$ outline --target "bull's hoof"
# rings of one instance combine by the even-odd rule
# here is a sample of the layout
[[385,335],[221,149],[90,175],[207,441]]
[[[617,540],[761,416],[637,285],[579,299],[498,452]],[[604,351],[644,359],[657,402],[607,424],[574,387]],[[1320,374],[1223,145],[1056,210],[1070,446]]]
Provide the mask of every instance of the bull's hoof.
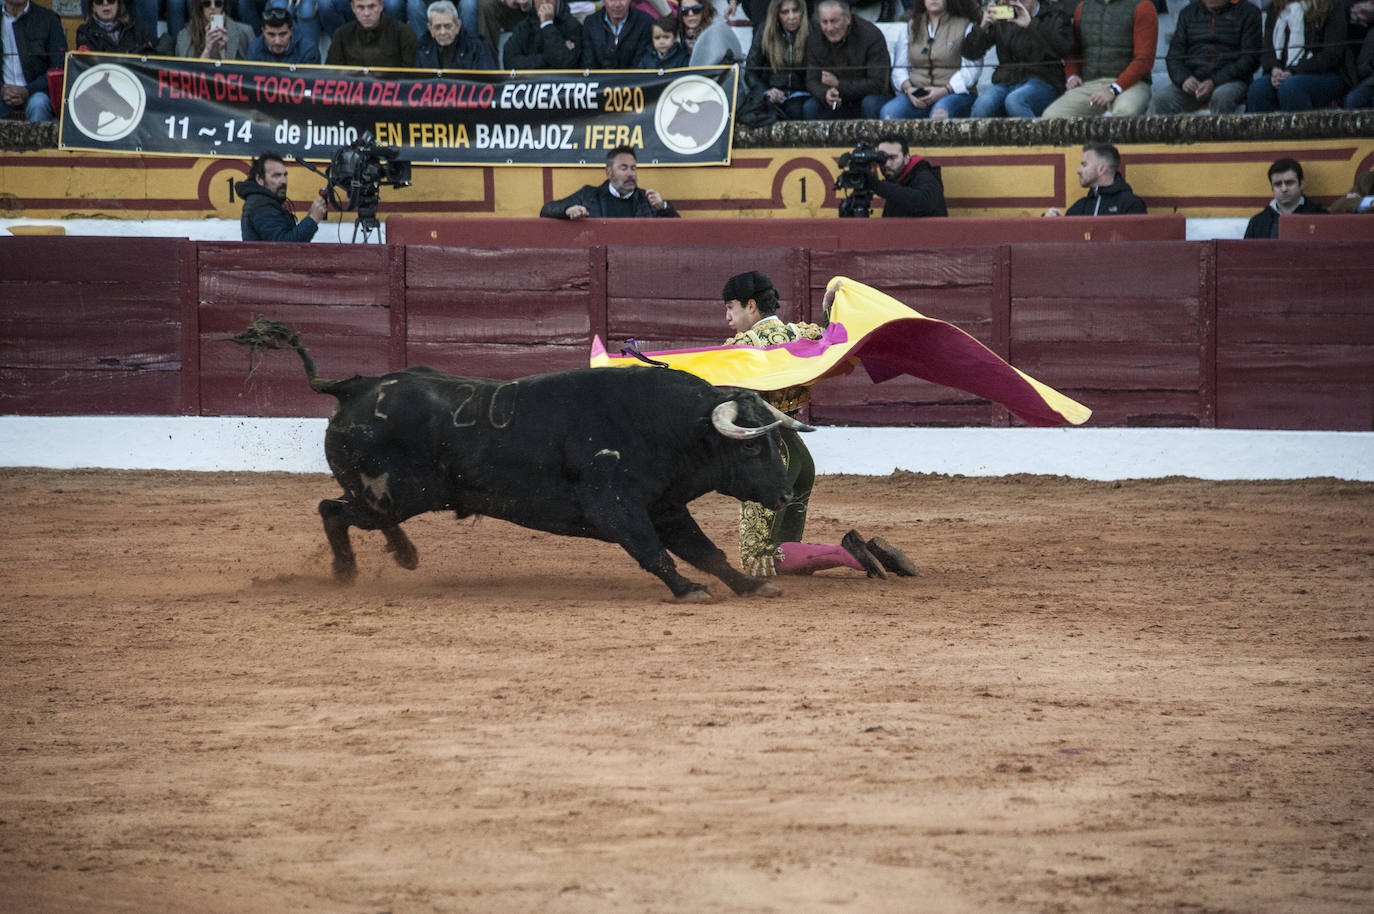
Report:
[[392,552],[396,564],[405,569],[410,570],[415,570],[418,566],[419,562],[418,557],[418,552],[413,545],[407,543],[397,548],[388,545],[388,550]]
[[747,594],[747,596],[754,597],[776,597],[781,596],[782,590],[777,584],[770,580],[763,580],[759,585]]
[[695,588],[675,597],[673,602],[680,603],[693,603],[702,604],[715,602],[715,599],[706,588],[699,586]]
[[335,583],[339,585],[352,585],[356,579],[358,574],[356,564],[349,564],[345,565],[335,564],[333,568],[333,578]]

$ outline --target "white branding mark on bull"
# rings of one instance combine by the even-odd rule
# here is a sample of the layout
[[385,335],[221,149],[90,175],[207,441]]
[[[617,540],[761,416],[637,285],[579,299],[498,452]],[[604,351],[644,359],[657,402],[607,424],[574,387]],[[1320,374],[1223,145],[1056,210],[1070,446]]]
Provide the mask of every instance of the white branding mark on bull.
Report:
[[376,509],[385,501],[390,498],[388,486],[389,473],[383,473],[375,477],[371,477],[360,471],[359,476],[364,490],[363,494],[366,501]]
[[493,391],[488,410],[488,420],[493,429],[502,429],[508,427],[514,418],[519,384],[514,380],[500,385]]
[[378,386],[377,400],[374,406],[374,416],[383,420],[387,420],[388,416],[381,411],[381,405],[386,391],[385,388],[393,384],[397,383],[395,379],[389,380],[381,381]]
[[604,456],[609,456],[616,460],[619,460],[621,455],[619,451],[610,449],[602,449],[594,454],[594,459]]

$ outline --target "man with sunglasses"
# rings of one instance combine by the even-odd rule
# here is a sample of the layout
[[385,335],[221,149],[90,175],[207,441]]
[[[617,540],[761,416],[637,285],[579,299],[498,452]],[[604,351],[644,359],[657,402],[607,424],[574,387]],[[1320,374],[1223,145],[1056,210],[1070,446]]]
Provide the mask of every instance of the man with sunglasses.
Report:
[[313,238],[327,211],[323,196],[316,196],[312,201],[307,216],[298,222],[293,213],[287,209],[287,169],[284,159],[276,152],[266,150],[251,162],[249,180],[236,183],[235,192],[245,201],[241,217],[241,236],[243,241],[283,241],[308,242]]
[[245,60],[262,62],[296,64],[320,64],[319,48],[313,41],[307,42],[304,37],[296,33],[294,18],[288,7],[287,0],[270,0],[262,15],[262,32],[251,44],[245,56]]
[[62,67],[68,46],[64,29],[58,16],[51,11],[28,0],[4,0],[3,18],[0,22],[0,52],[3,56],[0,96],[5,114],[23,112],[26,121],[52,121],[56,117],[54,107],[48,93],[47,73],[49,69]]

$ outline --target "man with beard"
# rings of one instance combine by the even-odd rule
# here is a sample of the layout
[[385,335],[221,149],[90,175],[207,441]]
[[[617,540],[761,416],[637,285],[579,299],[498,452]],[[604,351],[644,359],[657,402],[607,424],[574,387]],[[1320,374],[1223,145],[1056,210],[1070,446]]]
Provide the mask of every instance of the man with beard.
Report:
[[607,157],[606,172],[607,180],[598,186],[586,185],[568,197],[546,203],[541,209],[540,217],[575,220],[589,218],[679,217],[676,211],[656,190],[640,188],[637,183],[637,158],[632,146],[622,145],[610,151]]
[[919,155],[910,155],[907,140],[895,134],[888,134],[880,138],[875,148],[887,157],[881,166],[883,180],[873,179],[871,189],[885,200],[882,217],[918,217],[948,216],[939,169]]
[[1087,195],[1075,203],[1065,212],[1056,207],[1050,208],[1042,215],[1052,217],[1062,216],[1135,215],[1148,213],[1144,200],[1134,194],[1131,187],[1120,174],[1120,155],[1115,146],[1103,143],[1089,143],[1084,145],[1080,165],[1077,171],[1081,187],[1087,189]]
[[290,241],[309,242],[326,216],[326,205],[323,197],[317,195],[311,203],[308,215],[298,222],[286,206],[287,194],[287,167],[281,156],[274,152],[265,151],[253,161],[250,170],[250,180],[236,183],[235,190],[244,201],[241,223],[241,233],[243,241]]

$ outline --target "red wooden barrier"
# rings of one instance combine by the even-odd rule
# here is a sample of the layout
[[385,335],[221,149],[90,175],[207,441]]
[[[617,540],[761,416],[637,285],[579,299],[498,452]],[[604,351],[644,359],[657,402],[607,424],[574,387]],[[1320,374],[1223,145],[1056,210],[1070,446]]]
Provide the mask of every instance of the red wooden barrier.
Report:
[[[1095,425],[1183,425],[1370,430],[1374,421],[1374,241],[1145,242],[1103,246],[1017,243],[904,250],[744,244],[597,245],[575,252],[563,247],[312,246],[33,236],[0,240],[0,410],[24,414],[159,414],[327,416],[334,402],[309,390],[295,355],[276,352],[250,378],[247,351],[223,341],[261,313],[303,330],[323,375],[379,374],[402,365],[427,363],[451,372],[505,378],[585,364],[591,337],[598,334],[614,349],[631,337],[650,350],[719,343],[728,336],[719,289],[729,274],[754,267],[771,273],[782,295],[783,317],[815,321],[826,281],[844,274],[882,289],[927,315],[952,321],[1024,370],[1092,406]],[[904,377],[875,386],[858,373],[817,388],[811,417],[829,423],[1004,425],[1005,411],[962,393]]]
[[912,248],[974,245],[1007,242],[1095,242],[1185,240],[1187,220],[1179,214],[1141,216],[1034,218],[843,219],[591,219],[574,222],[554,219],[481,219],[393,215],[386,222],[389,243],[459,246],[562,247],[585,248],[594,245],[642,245],[666,247],[690,245],[804,246],[815,250]]
[[1278,219],[1278,239],[1283,240],[1297,240],[1374,239],[1374,213],[1360,214],[1312,215],[1295,213]]

